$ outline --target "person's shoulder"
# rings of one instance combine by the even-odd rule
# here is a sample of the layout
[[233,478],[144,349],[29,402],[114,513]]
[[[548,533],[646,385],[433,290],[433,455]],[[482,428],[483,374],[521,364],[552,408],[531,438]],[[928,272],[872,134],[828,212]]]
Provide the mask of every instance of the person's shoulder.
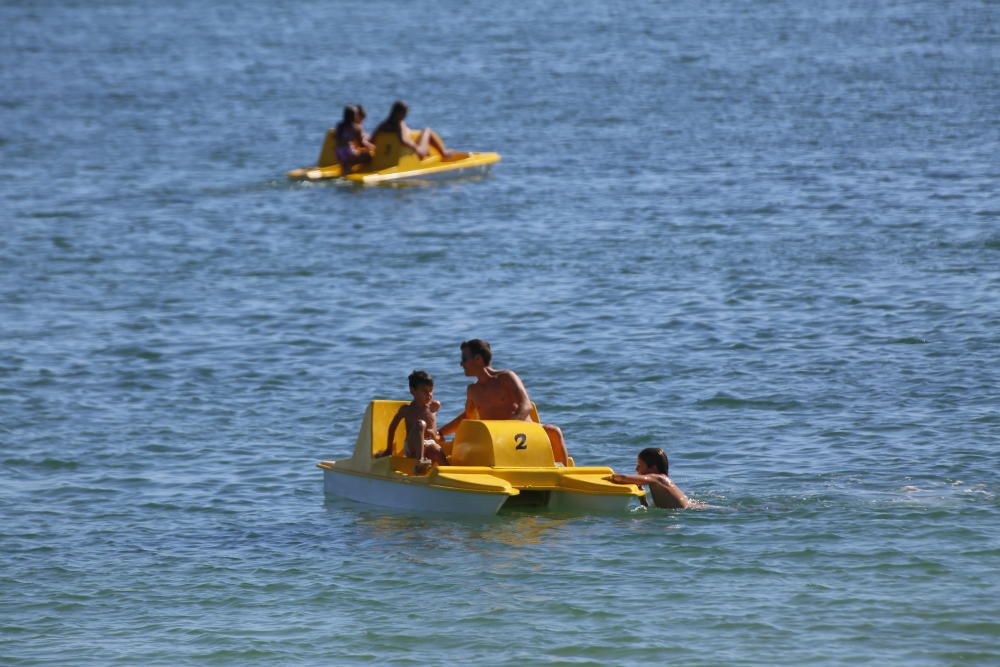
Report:
[[503,380],[506,383],[510,385],[519,385],[523,386],[523,382],[519,376],[515,371],[507,369],[505,370],[498,371],[497,376]]
[[659,485],[669,488],[675,488],[676,486],[668,476],[664,474],[656,472],[658,473],[651,473],[647,476],[656,481]]

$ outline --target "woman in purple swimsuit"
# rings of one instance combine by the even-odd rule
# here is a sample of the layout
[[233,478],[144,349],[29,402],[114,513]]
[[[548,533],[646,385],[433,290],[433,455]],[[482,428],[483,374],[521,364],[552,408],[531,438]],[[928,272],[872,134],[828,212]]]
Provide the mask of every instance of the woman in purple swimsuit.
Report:
[[335,127],[335,154],[345,175],[351,172],[352,168],[356,165],[370,162],[374,146],[368,139],[364,132],[361,122],[361,114],[357,106],[345,106],[342,121]]

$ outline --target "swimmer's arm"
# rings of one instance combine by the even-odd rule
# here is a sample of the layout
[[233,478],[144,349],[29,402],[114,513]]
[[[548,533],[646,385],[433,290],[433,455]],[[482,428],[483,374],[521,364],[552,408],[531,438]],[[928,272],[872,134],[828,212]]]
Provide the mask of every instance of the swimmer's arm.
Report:
[[629,484],[642,485],[654,483],[654,477],[650,475],[631,475],[615,473],[609,476],[604,477],[605,480],[617,484]]

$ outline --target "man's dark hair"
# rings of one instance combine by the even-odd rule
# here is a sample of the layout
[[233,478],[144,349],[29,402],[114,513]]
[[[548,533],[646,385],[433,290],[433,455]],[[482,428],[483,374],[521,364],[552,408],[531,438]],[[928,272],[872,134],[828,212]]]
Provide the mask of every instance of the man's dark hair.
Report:
[[422,386],[429,386],[433,389],[434,383],[433,377],[429,375],[426,371],[420,370],[414,370],[408,377],[409,386],[412,391]]
[[464,351],[467,350],[471,356],[480,356],[486,365],[490,365],[492,358],[492,353],[490,345],[487,341],[480,339],[471,339],[461,343],[460,349]]
[[647,466],[655,469],[662,474],[669,475],[669,462],[666,454],[662,449],[650,447],[643,450],[638,454],[638,458],[642,460]]

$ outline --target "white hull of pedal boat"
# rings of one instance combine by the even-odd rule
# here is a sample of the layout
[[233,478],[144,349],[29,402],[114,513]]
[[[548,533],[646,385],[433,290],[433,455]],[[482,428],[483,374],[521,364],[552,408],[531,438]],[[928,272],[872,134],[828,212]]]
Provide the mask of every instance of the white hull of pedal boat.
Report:
[[324,491],[327,496],[346,498],[355,501],[403,510],[407,512],[457,513],[484,516],[495,515],[506,500],[511,496],[507,493],[472,493],[468,491],[439,488],[417,482],[410,483],[337,471],[324,468]]

